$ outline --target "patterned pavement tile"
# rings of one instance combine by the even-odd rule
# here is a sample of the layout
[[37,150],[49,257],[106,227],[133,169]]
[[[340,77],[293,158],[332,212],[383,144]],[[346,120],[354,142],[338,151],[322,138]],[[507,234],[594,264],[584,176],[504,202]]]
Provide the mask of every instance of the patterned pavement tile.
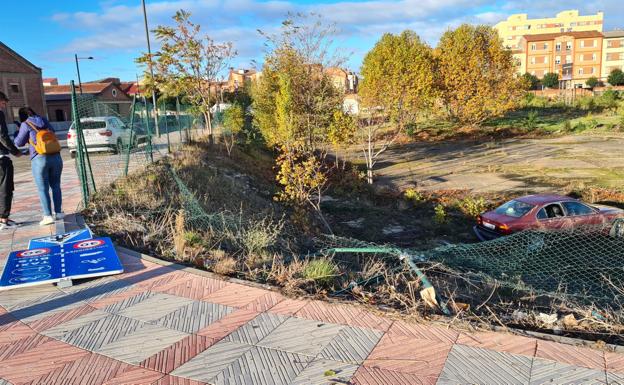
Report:
[[364,362],[364,365],[383,369],[393,371],[413,374],[418,376],[422,381],[426,380],[430,383],[434,383],[440,374],[444,366],[452,345],[448,342],[425,340],[399,335],[385,334]]
[[260,385],[287,385],[312,361],[312,357],[307,357],[293,353],[259,347],[253,347],[238,359],[229,365],[209,382],[215,385],[245,385],[249,384]]
[[119,313],[127,308],[138,304],[156,295],[156,293],[149,291],[139,291],[134,294],[130,296],[124,296],[121,300],[110,303],[101,309],[109,313]]
[[620,353],[606,352],[605,355],[606,366],[606,370],[618,373],[624,374],[624,354]]
[[210,302],[217,303],[233,307],[243,307],[251,303],[267,293],[267,291],[263,289],[237,284],[231,284],[203,298],[203,300]]
[[196,276],[191,276],[193,277],[172,287],[164,287],[164,291],[157,287],[152,290],[159,291],[180,297],[191,298],[189,299],[199,300],[206,297],[214,292],[224,288],[229,285],[227,282],[220,280],[206,277]]
[[164,374],[159,372],[139,367],[130,367],[119,375],[113,378],[106,381],[103,385],[150,385],[164,377]]
[[141,366],[164,373],[168,373],[172,371],[196,356],[214,344],[216,340],[206,337],[192,334],[170,346],[149,357],[139,364]]
[[549,383],[572,384],[602,384],[607,383],[606,371],[558,363],[552,361],[535,358],[533,361],[530,379],[530,384],[539,385]]
[[278,293],[272,291],[268,291],[268,292],[247,305],[244,307],[247,309],[259,312],[263,312],[268,310],[275,306],[285,299],[285,297]]
[[422,379],[415,375],[406,373],[396,372],[388,370],[364,366],[361,366],[356,372],[350,381],[354,385],[430,385],[431,381],[428,379]]
[[70,310],[62,311],[37,320],[29,323],[28,326],[37,332],[41,332],[51,328],[87,314],[95,310],[95,308],[87,305],[82,305],[84,306],[77,307]]
[[610,385],[624,385],[624,374],[620,373],[610,372],[606,372],[607,378],[607,383]]
[[14,343],[25,338],[33,336],[36,332],[23,323],[18,321],[16,322],[11,322],[9,327],[0,333],[0,347]]
[[26,323],[38,320],[52,315],[56,313],[66,311],[87,305],[85,302],[77,300],[66,294],[61,292],[57,292],[37,299],[36,301],[28,301],[28,303],[21,303],[10,310],[12,315]]
[[366,359],[382,337],[383,333],[377,330],[352,327],[344,327],[330,342],[320,353],[319,357],[329,360],[345,362],[345,363],[360,364]]
[[[57,333],[54,337],[69,344],[77,346],[90,351],[94,351],[119,339],[136,331],[143,323],[137,320],[117,315],[110,315],[69,331],[59,336]],[[43,333],[50,336],[54,328]],[[86,315],[87,317],[95,312]]]
[[251,320],[256,317],[259,313],[249,310],[239,309],[227,315],[218,321],[198,331],[197,334],[218,340],[220,340]]
[[90,303],[97,302],[97,301],[108,297],[113,296],[136,289],[135,286],[124,281],[113,277],[103,277],[108,279],[103,279],[91,281],[89,282],[71,287],[69,292],[73,297],[85,302]]
[[259,315],[247,323],[235,330],[226,337],[225,340],[233,342],[255,345],[279,326],[287,320],[287,316],[282,316],[269,313],[260,313]]
[[537,345],[537,341],[531,338],[504,333],[488,332],[482,332],[478,333],[461,333],[456,343],[471,346],[494,350],[502,352],[525,355],[531,357],[535,356]]
[[344,327],[341,325],[329,324],[317,321],[307,320],[295,318],[289,318],[271,333],[258,343],[259,346],[315,357],[321,351],[335,338]]
[[536,357],[550,360],[572,365],[601,370],[606,370],[606,368],[604,352],[586,347],[579,347],[547,341],[537,340],[537,346]]
[[313,320],[321,321],[329,323],[342,324],[349,324],[352,319],[358,315],[361,311],[359,308],[352,306],[340,304],[331,304],[320,301],[312,301],[298,311],[295,315],[297,317]]
[[31,305],[36,305],[44,297],[61,293],[54,285],[51,284],[47,285],[35,286],[5,291],[4,290],[0,296],[0,305],[10,311],[15,309],[28,307]]
[[99,309],[114,308],[114,305],[128,299],[146,293],[150,293],[145,289],[133,285],[129,285],[126,289],[122,289],[111,292],[92,301],[88,302],[90,306]]
[[56,339],[60,339],[60,338],[73,330],[77,329],[96,321],[100,320],[109,316],[110,314],[100,310],[95,310],[85,314],[76,318],[71,319],[65,322],[49,328],[48,328],[40,333],[45,335]]
[[349,384],[350,379],[358,369],[357,365],[350,364],[322,359],[317,359],[312,362],[302,371],[298,375],[290,384],[293,385],[321,385],[344,384]]
[[443,370],[438,379],[437,384],[456,384],[475,383],[498,384],[525,384],[529,382],[532,359],[526,356],[503,353],[462,345],[455,345],[451,350]]
[[219,320],[236,310],[234,308],[202,301],[194,301],[156,320],[156,324],[188,333],[194,333]]
[[0,385],[13,385],[12,383],[7,380],[0,378]]
[[459,335],[459,333],[454,330],[437,326],[425,324],[410,323],[403,321],[395,321],[389,329],[388,333],[413,337],[419,339],[455,343]]
[[117,313],[117,314],[146,322],[155,321],[193,302],[189,299],[160,293],[155,293],[154,295],[147,299],[124,309]]
[[[58,341],[50,341],[18,354],[10,357],[0,362],[0,377],[4,378],[14,383],[26,383],[37,380],[56,369],[63,366],[68,363],[79,359],[89,353],[86,351],[66,344]],[[41,359],[49,356],[53,354],[53,359]]]
[[291,316],[293,315],[310,302],[306,300],[303,300],[286,298],[268,310],[269,312],[282,315]]
[[34,333],[20,339],[15,339],[9,343],[4,344],[0,344],[0,362],[1,362],[24,352],[35,348],[40,345],[53,341],[53,339],[47,337],[40,334]]
[[253,346],[225,341],[220,341],[170,373],[172,375],[191,379],[205,382],[209,382],[231,364],[235,362],[247,352],[253,348]]
[[167,375],[152,384],[153,385],[208,385],[208,384],[201,382],[180,377],[173,376]]
[[380,330],[378,331],[387,332],[391,326],[393,322],[392,320],[376,315],[368,311],[364,310],[361,312],[349,322],[349,325],[359,327]]
[[128,368],[127,364],[112,359],[107,357],[92,353],[90,353],[79,359],[71,362],[63,366],[59,367],[40,378],[36,380],[36,385],[100,385],[105,381],[118,375]]
[[155,325],[145,324],[141,324],[136,330],[108,344],[104,345],[95,352],[128,363],[137,365],[147,358],[157,353],[171,345],[187,337],[188,334]]

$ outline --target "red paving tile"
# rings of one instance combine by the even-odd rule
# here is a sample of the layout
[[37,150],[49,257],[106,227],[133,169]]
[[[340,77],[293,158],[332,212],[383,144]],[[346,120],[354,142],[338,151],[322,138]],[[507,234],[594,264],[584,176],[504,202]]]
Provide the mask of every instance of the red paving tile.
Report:
[[350,383],[354,385],[417,385],[421,384],[426,385],[431,385],[435,384],[435,379],[432,383],[429,378],[421,378],[418,376],[406,373],[395,372],[388,370],[363,366],[361,366],[352,378]]
[[151,385],[209,385],[202,382],[192,380],[184,378],[168,375],[161,378],[161,379]]
[[227,315],[218,321],[197,332],[197,334],[203,336],[211,338],[217,341],[223,338],[232,332],[256,317],[260,313],[245,309],[239,309]]
[[534,339],[526,337],[503,333],[487,332],[481,332],[477,333],[461,333],[456,343],[470,346],[488,349],[502,352],[518,354],[532,357],[535,356],[537,345],[537,341]]
[[162,373],[148,369],[135,366],[129,366],[124,372],[113,378],[106,381],[103,385],[150,385],[157,381],[161,378],[164,377],[164,373]]
[[34,382],[39,385],[102,385],[105,381],[120,375],[131,366],[130,365],[99,354],[91,353],[79,359],[57,368]]
[[53,339],[43,335],[33,333],[33,334],[18,340],[6,344],[0,345],[0,362],[20,354],[31,349],[33,349],[40,345],[53,341]]
[[277,305],[285,299],[285,297],[278,293],[270,291],[268,292],[247,305],[243,308],[250,310],[258,312],[264,312],[272,308]]
[[160,291],[169,294],[192,299],[199,300],[213,293],[214,292],[224,288],[229,284],[224,281],[200,276],[194,277],[191,275],[189,279],[172,287],[164,287],[164,290],[160,288],[156,287],[151,290],[156,291]]
[[624,354],[618,353],[606,352],[605,355],[606,367],[607,371],[618,373],[624,373]]
[[49,341],[34,348],[8,358],[0,363],[0,377],[14,383],[26,383],[37,380],[51,372],[71,362],[79,359],[91,353],[86,351],[58,341]]
[[203,298],[206,301],[234,307],[244,307],[267,293],[268,291],[263,289],[237,284],[229,284],[229,285]]
[[410,323],[403,321],[395,321],[387,332],[392,334],[408,336],[420,339],[455,343],[459,335],[459,333],[451,329],[425,324]]
[[537,344],[536,357],[584,367],[601,370],[605,370],[605,359],[604,352],[585,347],[579,347],[548,341],[537,340]]
[[360,313],[349,322],[349,325],[359,327],[379,330],[387,333],[393,322],[392,320],[376,315],[363,309]]
[[33,322],[29,323],[28,326],[34,330],[38,332],[42,332],[48,329],[61,324],[68,321],[89,313],[95,310],[95,308],[87,305],[85,305],[67,311],[63,311]]
[[364,365],[396,372],[407,373],[415,375],[422,379],[431,380],[431,384],[435,383],[439,375],[443,368],[448,355],[452,347],[452,343],[446,342],[416,339],[412,337],[397,335],[385,334],[373,350],[365,361]]
[[306,300],[292,299],[286,298],[268,310],[271,313],[288,316],[292,316],[293,315],[310,302]]
[[37,333],[36,332],[20,321],[10,322],[10,326],[0,333],[0,346],[13,343],[24,338],[32,336]]
[[188,361],[212,345],[216,341],[212,338],[198,335],[190,335],[167,348],[148,358],[141,363],[140,366],[164,373],[169,373],[175,369]]
[[331,304],[320,301],[312,301],[299,310],[295,315],[297,317],[337,324],[349,324],[351,321],[361,310],[353,306],[338,304]]

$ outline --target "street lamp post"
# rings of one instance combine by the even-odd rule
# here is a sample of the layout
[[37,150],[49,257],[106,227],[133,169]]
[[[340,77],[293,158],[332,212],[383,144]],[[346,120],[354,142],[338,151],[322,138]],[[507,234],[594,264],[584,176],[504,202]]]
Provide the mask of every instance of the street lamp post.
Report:
[[[144,19],[144,23],[147,45],[148,55],[149,59],[148,64],[149,69],[152,80],[154,83],[154,76],[152,58],[150,40],[146,9],[145,0],[142,0],[142,7]],[[154,118],[156,135],[160,138],[160,132],[158,122],[158,111],[156,101],[156,91],[154,87],[152,89],[152,100],[154,108]]]
[[79,90],[81,95],[82,93],[82,87],[80,74],[79,65],[79,60],[93,60],[94,58],[90,56],[88,57],[81,57],[79,58],[76,53],[75,56],[75,61],[77,73],[78,80],[79,84]]

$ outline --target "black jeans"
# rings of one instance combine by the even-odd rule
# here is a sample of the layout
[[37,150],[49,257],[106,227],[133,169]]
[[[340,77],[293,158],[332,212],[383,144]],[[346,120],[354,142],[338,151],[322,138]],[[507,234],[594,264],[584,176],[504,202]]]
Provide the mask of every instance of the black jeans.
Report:
[[14,187],[14,170],[12,161],[8,156],[0,157],[0,219],[5,219],[9,217],[11,209]]

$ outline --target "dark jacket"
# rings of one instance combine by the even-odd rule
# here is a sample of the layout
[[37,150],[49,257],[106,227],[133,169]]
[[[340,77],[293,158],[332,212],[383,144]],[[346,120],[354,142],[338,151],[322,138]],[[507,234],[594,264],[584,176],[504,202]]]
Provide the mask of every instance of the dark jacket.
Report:
[[0,110],[0,155],[6,155],[11,154],[16,155],[20,153],[19,149],[15,146],[13,142],[10,138],[8,133],[8,129],[5,118],[4,112]]

